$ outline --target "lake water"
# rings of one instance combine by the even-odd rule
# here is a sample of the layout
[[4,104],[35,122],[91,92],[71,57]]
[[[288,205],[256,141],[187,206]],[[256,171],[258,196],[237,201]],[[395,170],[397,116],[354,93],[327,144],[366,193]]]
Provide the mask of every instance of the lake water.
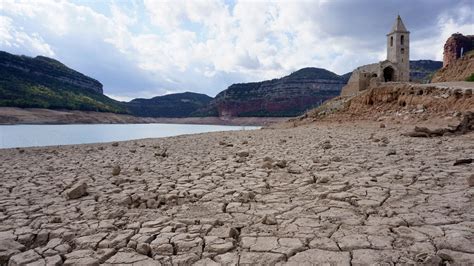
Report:
[[75,124],[73,125],[0,125],[0,148],[28,147],[37,146],[48,146],[74,144],[95,143],[130,140],[146,138],[155,138],[208,132],[257,129],[260,127],[244,126],[197,125],[181,124]]

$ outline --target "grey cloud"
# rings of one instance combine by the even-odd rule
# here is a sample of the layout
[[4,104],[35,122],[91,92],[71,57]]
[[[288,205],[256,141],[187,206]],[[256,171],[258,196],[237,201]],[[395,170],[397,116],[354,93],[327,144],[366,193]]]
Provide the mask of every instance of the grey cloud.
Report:
[[429,37],[438,33],[438,20],[440,16],[445,14],[455,19],[462,19],[452,15],[460,8],[470,8],[472,13],[472,0],[466,0],[456,1],[448,0],[369,0],[334,0],[329,1],[322,5],[320,9],[316,11],[317,20],[320,21],[322,29],[330,36],[348,36],[357,39],[374,47],[378,46],[385,41],[381,36],[387,34],[393,23],[397,15],[400,14],[408,29],[418,38],[424,38]]

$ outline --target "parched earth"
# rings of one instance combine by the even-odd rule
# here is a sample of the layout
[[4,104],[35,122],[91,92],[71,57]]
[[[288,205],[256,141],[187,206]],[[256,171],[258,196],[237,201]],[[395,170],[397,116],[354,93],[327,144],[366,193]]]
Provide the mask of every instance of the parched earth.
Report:
[[341,124],[336,123],[285,129],[214,133],[103,144],[0,150],[0,265],[95,265],[99,264],[168,265],[231,265],[244,264],[284,265],[382,265],[405,264],[432,265],[474,265],[474,187],[473,164],[466,160],[474,158],[474,134],[436,138],[411,138],[400,135],[409,127],[395,124],[381,128],[377,123],[361,122]]

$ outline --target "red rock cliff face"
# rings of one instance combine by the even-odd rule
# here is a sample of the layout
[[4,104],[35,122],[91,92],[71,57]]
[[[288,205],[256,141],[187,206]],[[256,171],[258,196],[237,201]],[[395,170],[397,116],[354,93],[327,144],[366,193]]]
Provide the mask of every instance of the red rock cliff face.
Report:
[[431,81],[432,83],[438,82],[461,81],[465,81],[474,71],[474,54],[468,54],[444,67],[436,72]]
[[229,88],[218,94],[209,107],[218,115],[222,117],[286,117],[297,116],[329,99],[338,96],[342,87],[346,84],[345,78],[324,69],[312,68],[305,68],[297,71],[288,76],[282,78],[260,82],[233,84]]
[[444,47],[443,68],[450,64],[457,60],[457,59],[461,57],[461,50],[465,54],[469,51],[474,49],[474,35],[469,35],[465,36],[461,34],[457,33],[449,37]]

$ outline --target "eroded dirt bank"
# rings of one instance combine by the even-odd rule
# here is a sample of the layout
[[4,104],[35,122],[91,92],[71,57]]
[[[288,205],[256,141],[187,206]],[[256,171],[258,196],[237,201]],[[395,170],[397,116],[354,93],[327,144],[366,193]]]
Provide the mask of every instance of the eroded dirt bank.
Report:
[[157,265],[161,264],[188,265],[286,264],[291,265],[311,264],[356,265],[404,263],[466,265],[474,263],[474,180],[472,163],[455,164],[456,160],[470,158],[474,155],[474,134],[447,137],[418,139],[402,136],[413,125],[388,123],[381,129],[380,122],[358,122],[350,123],[329,123],[285,129],[217,133],[92,145],[0,150],[0,170],[2,177],[0,184],[0,262],[15,265],[32,262],[51,265],[118,264]]

